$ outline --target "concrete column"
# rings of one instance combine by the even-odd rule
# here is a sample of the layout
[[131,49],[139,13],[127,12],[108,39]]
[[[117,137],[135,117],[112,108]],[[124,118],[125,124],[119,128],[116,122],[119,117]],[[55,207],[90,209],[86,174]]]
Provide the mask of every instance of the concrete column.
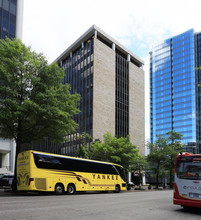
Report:
[[18,0],[17,3],[16,18],[16,38],[18,38],[22,40],[22,36],[23,22],[23,8],[24,0]]
[[112,50],[116,51],[115,50],[115,43],[113,43],[112,46]]
[[14,173],[15,163],[16,148],[16,142],[13,140],[11,140],[11,146],[10,161],[10,169],[11,173]]
[[97,40],[97,31],[95,29],[94,36]]
[[127,62],[130,62],[130,54],[128,54],[127,57]]
[[131,182],[131,172],[128,172],[128,183]]
[[146,178],[144,174],[142,177],[142,185],[146,185]]

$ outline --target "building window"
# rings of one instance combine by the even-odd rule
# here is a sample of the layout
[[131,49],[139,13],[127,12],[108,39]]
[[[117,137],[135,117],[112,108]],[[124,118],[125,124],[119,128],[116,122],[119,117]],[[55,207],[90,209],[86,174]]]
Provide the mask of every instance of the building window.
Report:
[[13,13],[11,14],[16,15],[16,5],[12,3],[10,3],[10,13]]
[[129,133],[129,65],[127,61],[127,57],[123,54],[120,51],[116,50],[116,81],[115,110],[115,135],[118,137],[126,137]]
[[3,9],[6,9],[4,10],[9,11],[9,1],[7,0],[3,0]]
[[15,25],[11,23],[10,22],[9,32],[11,35],[15,35]]
[[69,55],[66,59],[61,62],[60,67],[65,69],[65,75],[62,83],[68,83],[71,87],[71,94],[80,93],[81,97],[79,105],[81,112],[77,115],[75,115],[73,119],[78,123],[79,127],[76,132],[67,135],[68,140],[64,143],[60,145],[56,145],[49,139],[44,143],[40,143],[42,144],[38,147],[33,146],[35,150],[41,150],[39,151],[49,152],[67,155],[72,156],[76,156],[76,153],[80,146],[84,144],[89,146],[91,143],[91,139],[88,138],[82,139],[81,133],[86,133],[93,137],[92,129],[93,123],[93,110],[92,112],[93,106],[93,49],[94,43],[92,38],[83,43],[85,44],[83,46],[78,48]]

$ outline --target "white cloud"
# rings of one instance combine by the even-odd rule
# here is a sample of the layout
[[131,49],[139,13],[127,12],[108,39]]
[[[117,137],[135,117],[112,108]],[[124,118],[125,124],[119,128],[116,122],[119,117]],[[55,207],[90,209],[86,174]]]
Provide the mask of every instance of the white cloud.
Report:
[[[114,37],[126,46],[131,47],[135,44],[146,46],[148,52],[154,42],[160,41],[175,34],[178,34],[186,30],[194,27],[196,29],[200,28],[200,14],[199,10],[201,4],[200,0],[192,0],[190,3],[186,0],[179,0],[175,1],[171,0],[165,2],[160,0],[143,0],[139,1],[127,0],[122,1],[114,0],[104,0],[100,1],[94,0],[79,0],[75,1],[65,0],[24,0],[24,23],[23,40],[27,45],[31,45],[34,50],[43,52],[48,56],[50,61],[54,60],[62,52],[91,26],[95,24],[105,31],[105,32]],[[142,56],[146,56],[146,54],[139,54]]]

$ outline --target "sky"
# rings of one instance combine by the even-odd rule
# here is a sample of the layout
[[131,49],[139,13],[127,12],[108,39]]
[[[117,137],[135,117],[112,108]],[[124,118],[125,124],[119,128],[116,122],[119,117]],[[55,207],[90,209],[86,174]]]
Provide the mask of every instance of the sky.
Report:
[[142,59],[145,63],[144,67],[145,75],[145,139],[149,139],[149,52],[151,51],[152,45],[166,39],[184,32],[193,28],[196,33],[201,31],[201,0],[170,0],[166,1],[158,0],[88,0],[24,0],[23,30],[22,41],[28,46],[38,53],[43,53],[47,59],[49,63],[53,62],[57,57],[94,24],[119,42]]

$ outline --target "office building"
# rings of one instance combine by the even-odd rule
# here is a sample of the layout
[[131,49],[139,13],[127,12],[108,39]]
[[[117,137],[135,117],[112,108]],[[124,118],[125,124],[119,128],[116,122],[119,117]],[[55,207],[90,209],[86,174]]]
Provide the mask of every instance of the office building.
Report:
[[[12,39],[13,38],[17,38],[21,39],[22,37],[22,30],[23,8],[23,0],[0,0],[0,37],[1,39],[5,39],[7,37]],[[3,173],[14,172],[14,168],[15,148],[15,142],[12,140],[5,140],[0,138],[0,174]]]
[[154,143],[159,135],[164,135],[173,129],[183,135],[182,141],[186,146],[186,150],[196,153],[201,153],[200,142],[200,100],[200,87],[197,86],[201,81],[201,71],[200,67],[201,61],[201,33],[194,33],[193,28],[179,35],[166,40],[153,46],[152,50],[150,53],[150,142]]
[[132,143],[139,147],[141,154],[144,154],[145,142],[144,95],[144,80],[143,61],[138,57],[114,39],[95,26],[93,26],[88,30],[76,41],[68,48],[55,60],[61,68],[65,68],[65,74],[64,83],[70,84],[72,93],[77,93],[81,94],[80,107],[81,113],[73,118],[79,125],[77,132],[69,135],[69,141],[65,143],[61,146],[61,154],[74,155],[79,146],[79,136],[84,132],[89,134],[94,139],[103,140],[103,135],[110,131],[113,136],[123,137],[130,136]]
[[22,28],[23,8],[23,0],[0,0],[0,37],[1,39],[5,39],[6,37],[13,38],[17,38],[21,39],[22,37]]

